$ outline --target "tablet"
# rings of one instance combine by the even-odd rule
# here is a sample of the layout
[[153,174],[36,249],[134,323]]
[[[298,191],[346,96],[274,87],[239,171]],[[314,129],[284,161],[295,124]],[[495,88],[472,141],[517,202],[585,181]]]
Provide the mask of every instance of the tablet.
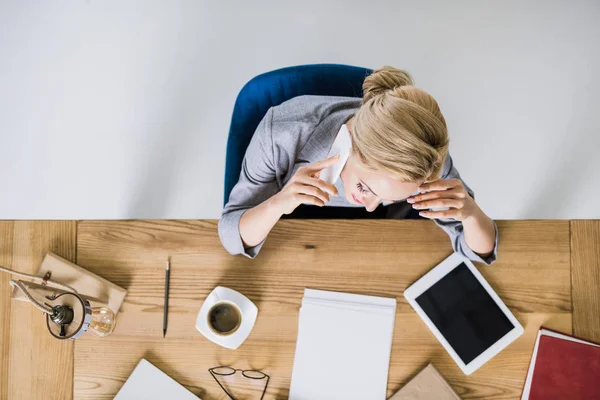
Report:
[[465,374],[470,375],[520,336],[524,330],[517,320],[472,263],[461,255],[454,253],[403,292],[404,296]]

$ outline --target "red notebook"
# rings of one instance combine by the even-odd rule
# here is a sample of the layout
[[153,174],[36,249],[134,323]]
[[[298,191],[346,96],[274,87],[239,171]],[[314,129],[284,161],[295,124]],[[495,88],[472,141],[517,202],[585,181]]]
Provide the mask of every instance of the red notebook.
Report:
[[539,331],[521,400],[600,400],[600,349],[599,345],[547,330],[543,329]]

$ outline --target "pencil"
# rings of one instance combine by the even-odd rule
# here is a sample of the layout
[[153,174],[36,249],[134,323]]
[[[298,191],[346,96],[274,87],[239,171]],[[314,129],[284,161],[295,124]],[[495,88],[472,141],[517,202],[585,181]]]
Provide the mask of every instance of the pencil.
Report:
[[167,325],[168,307],[169,291],[170,269],[170,258],[169,256],[166,263],[165,280],[165,290],[164,299],[163,322],[163,339],[166,335]]

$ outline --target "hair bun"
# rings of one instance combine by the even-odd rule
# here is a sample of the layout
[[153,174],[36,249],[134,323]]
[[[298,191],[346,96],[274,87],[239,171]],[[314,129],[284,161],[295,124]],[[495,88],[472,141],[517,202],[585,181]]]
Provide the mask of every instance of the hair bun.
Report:
[[413,82],[412,78],[408,72],[389,66],[385,66],[376,70],[365,78],[363,85],[363,103],[386,92],[402,86],[413,85]]

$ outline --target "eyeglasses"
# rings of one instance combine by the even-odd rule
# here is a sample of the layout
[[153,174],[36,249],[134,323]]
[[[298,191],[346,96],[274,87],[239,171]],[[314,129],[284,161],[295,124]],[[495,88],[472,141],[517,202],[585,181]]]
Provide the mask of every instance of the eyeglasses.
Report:
[[235,400],[235,399],[225,388],[219,381],[216,376],[230,376],[235,374],[236,372],[241,371],[243,376],[250,379],[256,380],[260,380],[267,379],[260,399],[261,400],[263,399],[267,389],[270,378],[267,374],[257,370],[247,370],[235,369],[230,367],[224,366],[220,366],[218,367],[210,368],[209,371],[211,375],[226,394],[228,395],[230,399]]

